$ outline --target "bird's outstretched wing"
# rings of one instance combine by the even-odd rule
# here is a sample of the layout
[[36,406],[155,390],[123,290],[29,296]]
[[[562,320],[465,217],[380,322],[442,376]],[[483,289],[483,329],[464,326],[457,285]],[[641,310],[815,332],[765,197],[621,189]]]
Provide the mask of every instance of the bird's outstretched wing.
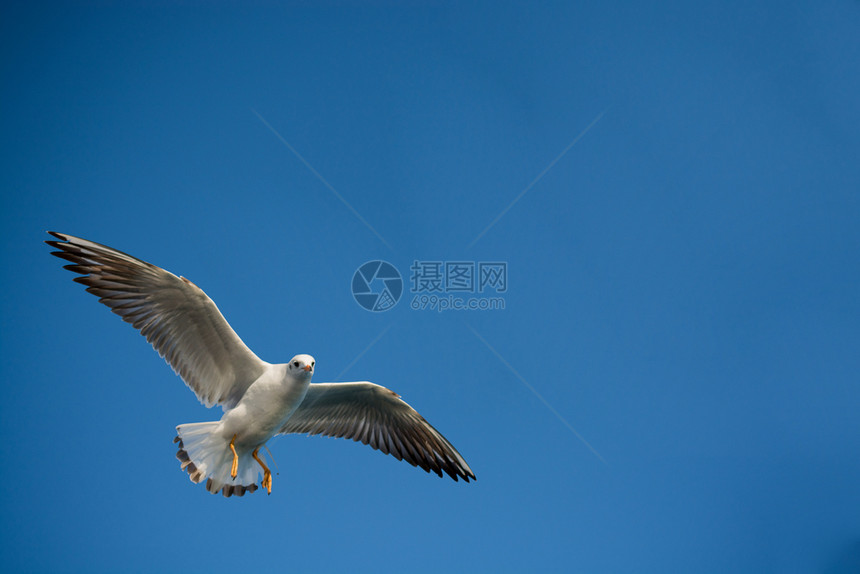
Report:
[[60,241],[45,241],[58,250],[51,254],[70,262],[65,268],[81,275],[73,280],[88,286],[87,291],[98,297],[101,302],[137,329],[195,393],[200,401],[208,407],[219,404],[225,409],[232,408],[267,366],[243,343],[224,318],[213,301],[198,287],[186,279],[107,246],[65,234],[48,232]]
[[453,446],[417,412],[389,389],[367,382],[311,384],[304,400],[281,429],[279,434],[298,433],[349,438],[359,441],[394,457],[442,476],[443,471],[457,482],[459,476],[467,482],[475,476],[468,464]]

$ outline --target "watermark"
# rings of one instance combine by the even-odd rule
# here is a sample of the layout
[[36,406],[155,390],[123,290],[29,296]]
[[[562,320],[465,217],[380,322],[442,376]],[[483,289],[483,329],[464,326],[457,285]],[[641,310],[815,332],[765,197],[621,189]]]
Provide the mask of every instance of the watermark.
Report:
[[459,311],[462,310],[504,310],[505,306],[505,299],[502,297],[470,297],[466,298],[449,295],[422,294],[413,296],[410,306],[412,310],[431,310],[439,312],[451,310]]
[[352,294],[358,304],[362,307],[373,312],[380,312],[389,310],[397,304],[403,292],[403,280],[398,270],[391,264],[385,261],[375,260],[364,263],[355,271],[352,281]]
[[[410,268],[410,291],[413,295],[409,307],[414,310],[450,311],[495,310],[505,310],[505,300],[503,296],[508,291],[508,275],[507,262],[495,261],[452,261],[432,260],[424,261],[414,260]],[[366,262],[356,270],[352,282],[352,293],[357,303],[365,309],[375,312],[387,311],[395,306],[403,293],[403,277],[392,264],[379,260]]]
[[411,274],[411,293],[483,293],[492,289],[497,293],[505,293],[507,289],[507,262],[443,261],[420,261],[416,260],[410,268]]

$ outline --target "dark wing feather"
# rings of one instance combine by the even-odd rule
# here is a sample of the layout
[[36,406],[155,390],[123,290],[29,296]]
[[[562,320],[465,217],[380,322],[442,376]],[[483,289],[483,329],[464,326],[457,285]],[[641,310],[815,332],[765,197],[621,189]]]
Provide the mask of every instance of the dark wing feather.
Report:
[[213,301],[194,284],[165,270],[104,245],[61,233],[48,232],[60,241],[45,241],[58,250],[51,254],[72,263],[64,268],[81,275],[73,280],[87,286],[87,290],[142,334],[207,407],[218,403],[226,409],[234,407],[246,390],[262,373],[266,366],[239,338],[224,318]]
[[353,439],[425,470],[443,476],[443,471],[456,481],[459,477],[467,482],[476,478],[469,466],[455,448],[415,410],[399,398],[397,394],[383,387],[367,382],[311,384],[303,402],[283,426],[279,434],[302,433]]

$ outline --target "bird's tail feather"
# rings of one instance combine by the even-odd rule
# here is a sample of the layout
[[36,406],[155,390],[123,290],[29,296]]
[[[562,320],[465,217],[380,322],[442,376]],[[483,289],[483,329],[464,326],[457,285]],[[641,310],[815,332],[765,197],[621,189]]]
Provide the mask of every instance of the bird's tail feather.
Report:
[[230,476],[233,457],[230,447],[230,442],[214,431],[219,423],[213,422],[184,424],[177,426],[177,436],[173,441],[178,444],[177,458],[181,463],[181,469],[188,473],[192,482],[199,483],[206,479],[206,487],[209,492],[216,493],[221,492],[226,498],[233,495],[242,496],[247,492],[254,492],[257,488],[256,480],[260,469],[250,452],[239,452],[238,476],[234,479]]

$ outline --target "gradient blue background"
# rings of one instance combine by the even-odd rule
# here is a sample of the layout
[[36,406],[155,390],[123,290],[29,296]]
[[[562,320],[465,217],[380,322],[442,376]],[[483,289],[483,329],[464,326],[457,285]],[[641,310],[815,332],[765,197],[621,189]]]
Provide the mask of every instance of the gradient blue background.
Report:
[[[860,568],[860,96],[860,4],[854,0],[815,2],[660,3],[610,2],[592,7],[570,3],[268,3],[203,7],[201,3],[3,3],[0,24],[2,55],[2,343],[0,559],[4,572],[857,572]],[[479,476],[473,485],[439,479],[352,442],[293,436],[270,442],[279,470],[272,494],[226,500],[188,482],[174,457],[174,425],[220,417],[203,408],[139,335],[83,291],[42,243],[51,228],[111,245],[192,279],[211,296],[246,343],[267,361],[284,361],[300,351],[316,356],[315,381],[332,380],[360,355],[341,380],[370,380],[398,391],[457,446]],[[365,260],[388,259],[405,274],[413,260],[506,260],[510,283],[504,312],[410,311],[407,298],[386,314],[367,313],[349,295],[352,274]],[[256,110],[391,246],[387,247],[260,121]],[[468,246],[597,117],[598,121],[473,247]],[[519,373],[607,462],[603,464],[498,357]]]

